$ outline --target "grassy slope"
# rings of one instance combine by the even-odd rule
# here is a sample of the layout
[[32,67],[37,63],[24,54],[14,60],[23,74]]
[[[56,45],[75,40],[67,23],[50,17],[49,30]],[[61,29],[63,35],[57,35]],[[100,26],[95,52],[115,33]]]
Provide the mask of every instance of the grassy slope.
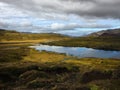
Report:
[[69,37],[67,37],[59,34],[46,34],[48,33],[44,34],[39,34],[25,33],[21,33],[14,31],[0,30],[0,42],[3,43],[10,43],[11,42],[15,43],[18,42],[16,43],[21,42],[45,42],[55,40],[65,39]]
[[60,54],[51,52],[47,52],[45,51],[39,52],[33,49],[28,48],[25,46],[21,45],[7,46],[8,45],[0,47],[0,88],[3,89],[8,89],[13,88],[18,90],[19,89],[29,89],[37,88],[45,90],[49,89],[58,90],[85,90],[118,90],[120,89],[119,85],[120,81],[119,71],[120,71],[119,65],[120,67],[120,60],[111,59],[107,59],[89,58],[79,59],[75,57],[69,56],[64,55],[66,54]]
[[[0,45],[0,89],[6,90],[11,89],[17,89],[15,90],[23,89],[36,89],[36,88],[44,90],[120,90],[120,60],[115,59],[111,59],[89,58],[85,58],[79,59],[75,57],[64,55],[66,54],[60,54],[51,52],[47,52],[45,51],[39,52],[33,49],[27,48],[28,44],[16,43],[17,39],[20,42],[34,42],[32,41],[39,42],[37,40],[41,40],[45,39],[50,40],[58,39],[56,40],[64,39],[64,37],[57,35],[52,34],[52,38],[50,34],[23,34],[15,32],[3,31],[5,33],[0,33],[0,39],[2,43]],[[90,37],[88,38],[75,38],[65,41],[67,40],[59,41],[60,42],[48,43],[52,45],[76,46],[84,46],[96,48],[112,49],[119,50],[120,40],[119,38],[109,38],[111,37],[97,38]],[[4,41],[9,41],[13,43],[13,42],[16,44],[3,44]],[[114,44],[113,46],[113,42],[114,40]]]
[[73,38],[68,40],[64,40],[51,42],[45,43],[46,44],[52,45],[65,46],[80,47],[86,47],[99,49],[114,50],[120,50],[120,37],[109,37],[111,36],[107,37],[103,36],[105,37],[83,37]]

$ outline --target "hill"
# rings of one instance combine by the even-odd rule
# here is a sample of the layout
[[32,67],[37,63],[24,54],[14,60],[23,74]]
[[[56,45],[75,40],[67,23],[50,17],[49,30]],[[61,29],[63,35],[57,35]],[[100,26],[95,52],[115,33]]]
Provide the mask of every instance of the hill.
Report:
[[104,30],[97,32],[93,33],[87,36],[93,36],[97,37],[106,36],[110,36],[114,37],[112,36],[116,37],[120,37],[120,29],[112,29],[108,30]]
[[[99,38],[101,37],[88,37],[70,38],[66,38],[70,40],[65,40],[66,36],[64,36],[57,34],[35,34],[21,33],[13,31],[0,30],[0,37],[2,41],[0,42],[0,86],[0,90],[120,90],[120,60],[118,59],[112,59],[90,58],[79,58],[60,53],[58,53],[43,51],[40,52],[34,49],[27,47],[30,45],[25,45],[25,43],[19,44],[8,44],[1,43],[2,42],[6,40],[6,42],[12,41],[13,42],[30,40],[31,41],[47,39],[48,41],[51,40],[58,40],[62,39],[62,41],[54,41],[53,44],[57,44],[65,46],[76,46],[80,45],[92,47],[96,48],[101,47],[116,49],[120,49],[120,45],[119,38],[115,38],[111,37],[112,38],[105,37]],[[51,43],[53,42],[49,42],[49,44]]]
[[39,40],[48,40],[46,41],[57,40],[68,38],[67,36],[64,36],[60,34],[45,33],[38,34],[34,33],[24,33],[13,31],[6,30],[0,29],[0,42],[14,41],[14,42],[18,41],[16,42],[20,41],[23,42],[23,41],[27,42],[30,41],[28,42],[37,41],[37,39],[39,43]]
[[56,41],[52,42],[45,43],[45,44],[52,45],[64,46],[71,47],[71,46],[74,47],[85,47],[98,49],[111,50],[120,50],[120,29],[116,29],[112,30],[106,30],[94,33],[91,34],[85,37],[81,37],[71,38],[67,40]]

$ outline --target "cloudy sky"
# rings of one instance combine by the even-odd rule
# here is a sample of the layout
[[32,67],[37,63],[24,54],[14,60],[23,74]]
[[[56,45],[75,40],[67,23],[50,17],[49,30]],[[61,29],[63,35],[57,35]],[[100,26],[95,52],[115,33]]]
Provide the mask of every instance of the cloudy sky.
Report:
[[0,0],[0,28],[15,30],[23,32],[42,33],[54,32],[55,33],[61,33],[76,36],[82,35],[97,31],[105,29],[116,28],[120,28],[120,0]]

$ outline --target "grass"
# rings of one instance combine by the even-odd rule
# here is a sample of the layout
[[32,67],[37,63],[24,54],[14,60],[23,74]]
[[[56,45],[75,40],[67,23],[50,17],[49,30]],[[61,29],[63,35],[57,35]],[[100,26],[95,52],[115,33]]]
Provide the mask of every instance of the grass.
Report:
[[[99,90],[107,90],[105,89],[102,88],[107,88],[108,90],[112,90],[109,88],[116,88],[116,90],[120,90],[119,86],[119,77],[117,77],[118,79],[114,79],[112,73],[116,72],[115,71],[115,70],[107,72],[103,71],[95,70],[89,70],[87,69],[85,73],[81,72],[79,68],[83,69],[81,68],[83,67],[78,67],[67,63],[51,64],[44,64],[29,62],[17,62],[15,63],[4,64],[8,66],[1,66],[0,69],[1,84],[0,84],[2,89],[35,89],[37,88],[45,90],[55,88],[56,90],[60,90],[63,88],[67,90],[76,90],[74,89],[79,88],[78,90],[82,90],[81,88],[85,88],[83,90],[91,90],[92,87],[92,90],[93,90],[96,88],[101,88],[103,89],[96,89]],[[113,84],[110,82],[113,82],[117,84]],[[96,87],[94,86],[95,84],[96,86]]]
[[[120,60],[116,59],[110,59],[90,58],[83,58],[79,59],[76,57],[68,56],[64,54],[60,54],[52,52],[43,51],[39,52],[33,49],[29,48],[28,49],[26,45],[19,45],[19,43],[16,47],[16,45],[7,45],[2,45],[0,48],[0,75],[0,88],[4,90],[5,89],[17,89],[15,90],[22,89],[39,89],[48,90],[46,89],[55,90],[104,90],[114,90],[114,89],[118,90],[120,89],[119,85],[120,81],[120,75],[119,77],[120,71]],[[3,58],[4,59],[6,60],[4,62]],[[111,84],[114,83],[116,84]]]
[[103,36],[104,37],[79,37],[66,40],[57,41],[44,43],[45,44],[52,45],[63,46],[72,47],[70,46],[75,47],[85,47],[98,49],[111,50],[120,50],[120,37],[109,37],[111,36],[107,37]]
[[23,59],[23,57],[27,55],[29,51],[29,49],[24,47],[20,47],[16,46],[17,47],[5,47],[7,48],[0,47],[0,62],[8,62],[19,61]]
[[75,57],[64,55],[66,54],[60,54],[52,52],[42,51],[40,52],[33,49],[30,49],[30,52],[28,56],[24,57],[24,61],[29,61],[41,63],[49,63],[47,62],[51,63],[50,62],[54,63],[55,61],[55,63],[58,62],[64,62],[66,60],[70,59],[74,59]]
[[[120,50],[120,38],[118,37],[86,37],[72,38],[55,34],[35,34],[19,33],[14,31],[10,31],[0,30],[0,89],[3,90],[31,90],[35,89],[42,90],[120,90],[120,60],[118,59],[112,59],[90,58],[82,58],[80,59],[76,57],[65,55],[67,54],[61,54],[52,52],[42,51],[40,52],[34,49],[28,48],[28,46],[41,42],[46,44],[53,45],[72,46],[77,47],[79,46],[84,47],[88,47],[100,49],[113,50]],[[51,41],[56,40],[61,40],[59,41],[49,42],[49,40]]]
[[46,33],[39,34],[35,33],[22,33],[14,31],[2,30],[0,30],[0,43],[5,43],[3,44],[8,43],[34,43],[45,42],[56,41],[54,40],[68,39],[69,37],[61,35],[62,34],[58,34]]

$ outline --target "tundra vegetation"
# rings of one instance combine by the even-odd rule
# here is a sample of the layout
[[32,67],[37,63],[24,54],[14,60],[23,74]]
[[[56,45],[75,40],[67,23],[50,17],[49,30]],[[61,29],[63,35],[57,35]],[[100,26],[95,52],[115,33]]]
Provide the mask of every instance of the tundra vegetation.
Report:
[[55,52],[42,51],[40,52],[34,49],[27,47],[32,44],[30,43],[12,42],[4,42],[4,44],[2,39],[0,46],[0,89],[3,90],[32,90],[36,89],[41,90],[120,90],[120,60],[118,59],[111,59],[91,58],[81,58],[81,59],[76,57],[65,55],[67,54],[53,53]]
[[120,50],[120,29],[115,29],[111,30],[105,30],[93,33],[84,37],[68,38],[70,39],[65,40],[65,39],[58,41],[43,43],[44,44],[55,45],[62,46],[66,46],[70,47],[68,46],[77,47],[85,47],[98,49],[109,50]]
[[109,36],[95,37],[90,36],[88,37],[82,37],[70,38],[66,40],[55,41],[51,42],[44,43],[42,44],[54,45],[59,46],[74,47],[85,47],[98,49],[109,50],[120,50],[120,37]]

